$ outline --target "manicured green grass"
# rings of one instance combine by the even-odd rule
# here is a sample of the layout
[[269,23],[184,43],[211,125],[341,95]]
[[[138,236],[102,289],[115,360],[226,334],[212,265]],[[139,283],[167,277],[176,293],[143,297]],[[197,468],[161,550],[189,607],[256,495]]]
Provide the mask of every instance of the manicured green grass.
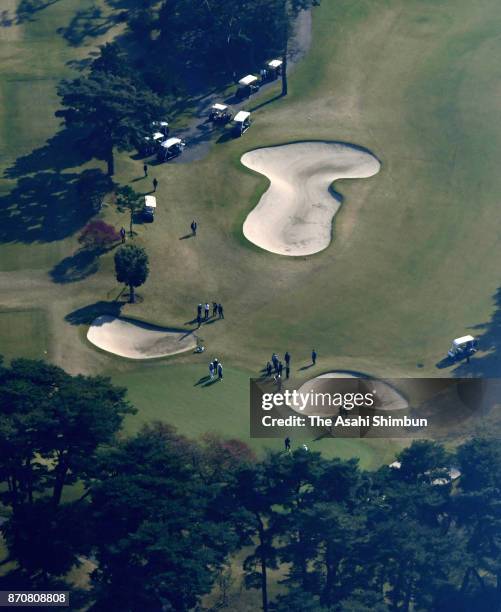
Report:
[[18,357],[23,357],[33,359],[42,359],[46,357],[49,343],[49,331],[47,327],[47,320],[44,311],[35,309],[23,310],[0,310],[0,335],[1,341],[0,350],[0,354],[7,360]]
[[[225,305],[226,320],[202,327],[201,334],[210,354],[222,358],[227,374],[224,383],[205,390],[192,386],[207,371],[199,356],[186,355],[150,364],[133,364],[93,350],[85,341],[86,320],[68,322],[67,315],[98,302],[110,302],[119,290],[113,277],[112,252],[102,259],[99,272],[77,283],[57,285],[40,277],[75,249],[74,226],[58,240],[23,241],[23,218],[8,245],[0,247],[0,267],[33,285],[26,295],[26,309],[42,304],[51,321],[49,358],[74,372],[107,373],[126,387],[141,412],[127,423],[130,432],[150,418],[164,418],[192,436],[210,430],[247,439],[248,377],[258,372],[273,351],[291,351],[296,378],[314,346],[319,354],[319,371],[342,368],[395,377],[444,374],[434,366],[444,355],[452,339],[493,316],[492,296],[499,285],[500,232],[496,221],[501,180],[498,168],[501,144],[497,59],[501,53],[501,41],[496,32],[499,9],[496,0],[441,0],[432,4],[415,1],[326,0],[315,10],[313,48],[290,78],[290,95],[256,110],[252,129],[239,140],[220,139],[206,159],[192,164],[166,164],[150,167],[150,178],[141,180],[143,162],[122,154],[117,157],[117,179],[147,193],[154,175],[160,180],[156,222],[137,226],[137,243],[146,246],[152,267],[147,284],[139,289],[143,302],[122,308],[123,314],[160,324],[180,326],[193,319],[197,302],[219,300]],[[346,199],[334,223],[334,242],[323,252],[309,258],[287,258],[266,253],[249,244],[241,235],[242,222],[266,187],[266,181],[240,166],[240,155],[251,148],[306,139],[332,139],[367,146],[382,160],[382,172],[369,180],[340,182],[335,187]],[[68,61],[87,56],[100,39],[85,39],[84,46],[72,46],[57,33],[83,3],[66,0],[41,11],[34,22],[25,24],[15,45],[0,45],[0,96],[0,124],[5,143],[2,169],[12,167],[16,158],[40,146],[58,129],[54,117],[57,79],[72,73]],[[386,460],[395,447],[363,441],[323,441],[317,445],[329,453],[358,455],[367,467]],[[64,176],[80,170],[70,142],[57,157],[56,169]],[[11,176],[0,182],[1,204],[16,204],[8,194],[23,177]],[[16,283],[5,286],[0,304],[16,308]],[[110,206],[103,216],[118,227],[127,221]],[[193,217],[199,222],[198,238],[182,240]],[[48,192],[71,207],[71,190]],[[40,166],[37,173],[53,170],[55,151]],[[484,374],[498,375],[500,362],[494,359]],[[46,215],[50,218],[51,198],[45,197]],[[35,96],[25,88],[36,80]],[[263,101],[258,98],[249,102],[249,109]]]

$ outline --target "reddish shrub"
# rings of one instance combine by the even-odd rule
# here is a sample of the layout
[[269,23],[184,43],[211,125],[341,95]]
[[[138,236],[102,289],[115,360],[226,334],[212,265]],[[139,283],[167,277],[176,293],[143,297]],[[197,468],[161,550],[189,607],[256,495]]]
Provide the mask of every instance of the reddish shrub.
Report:
[[97,220],[91,222],[86,225],[79,237],[79,241],[84,247],[91,248],[105,248],[110,246],[120,240],[120,235],[113,226],[110,225],[101,220]]

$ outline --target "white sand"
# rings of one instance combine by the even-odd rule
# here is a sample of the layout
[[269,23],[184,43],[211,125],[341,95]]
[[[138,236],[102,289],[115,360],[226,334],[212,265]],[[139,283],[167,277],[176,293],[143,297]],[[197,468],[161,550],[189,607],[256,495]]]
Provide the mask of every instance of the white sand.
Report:
[[87,333],[87,339],[93,344],[99,348],[117,355],[131,359],[143,359],[163,357],[191,350],[196,347],[196,339],[193,333],[159,327],[140,322],[123,319],[107,315],[102,315],[94,320]]
[[270,185],[255,208],[248,215],[243,226],[243,233],[248,240],[260,247],[274,253],[292,256],[304,256],[316,253],[326,248],[330,243],[332,235],[332,221],[341,204],[341,197],[331,191],[332,182],[339,179],[371,177],[380,171],[380,163],[375,156],[368,152],[346,144],[322,142],[303,142],[253,150],[244,154],[240,160],[245,166],[266,176],[270,181]]
[[[407,400],[395,389],[383,381],[371,379],[371,385],[366,390],[365,386],[358,391],[363,392],[375,392],[375,397],[378,399],[376,408],[378,412],[387,411],[404,410],[409,407]],[[332,393],[332,389],[325,384],[328,379],[336,378],[341,379],[353,379],[358,377],[354,375],[342,372],[330,372],[312,379],[303,384],[298,390],[301,393],[305,394],[311,391],[315,393]],[[296,412],[308,415],[313,414],[326,417],[337,415],[340,410],[336,407],[331,407],[326,403],[324,407],[321,403],[315,406],[312,401],[301,410],[290,403],[290,407]],[[354,392],[353,383],[349,383],[344,390],[341,382],[339,388],[336,392]]]

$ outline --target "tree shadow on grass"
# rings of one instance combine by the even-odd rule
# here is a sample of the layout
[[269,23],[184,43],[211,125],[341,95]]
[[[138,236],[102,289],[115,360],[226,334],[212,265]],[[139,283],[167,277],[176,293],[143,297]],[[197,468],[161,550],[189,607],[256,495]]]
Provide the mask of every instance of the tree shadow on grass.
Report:
[[123,303],[116,301],[106,301],[102,300],[80,308],[73,311],[65,316],[65,320],[71,324],[76,326],[81,325],[89,325],[98,317],[102,315],[108,315],[118,317],[120,314]]
[[59,284],[63,284],[81,281],[93,274],[99,269],[99,256],[102,251],[94,249],[80,249],[73,254],[65,258],[53,267],[49,274],[54,282]]
[[78,196],[76,185],[79,175],[74,173],[61,173],[45,171],[31,176],[27,176],[19,179],[15,188],[7,195],[0,198],[0,242],[12,242],[31,243],[35,241],[51,242],[63,239],[72,234],[89,220],[94,213],[86,202],[82,202]]
[[86,38],[101,36],[105,34],[115,25],[125,20],[127,14],[123,13],[108,15],[104,15],[102,9],[95,5],[88,8],[82,9],[76,12],[66,27],[59,28],[57,32],[65,38],[70,45],[74,46],[78,46],[84,43]]
[[16,10],[16,20],[19,25],[27,21],[34,21],[34,15],[39,12],[59,2],[61,0],[20,0],[19,4]]

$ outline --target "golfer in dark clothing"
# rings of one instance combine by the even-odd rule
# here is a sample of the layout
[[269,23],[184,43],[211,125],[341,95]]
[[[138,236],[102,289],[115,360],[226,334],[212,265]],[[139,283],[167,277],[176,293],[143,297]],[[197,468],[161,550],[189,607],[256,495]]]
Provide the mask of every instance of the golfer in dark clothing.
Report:
[[221,363],[219,363],[217,371],[218,372],[218,376],[219,380],[222,380],[223,378],[223,368]]
[[271,376],[272,371],[272,367],[270,362],[268,361],[266,365],[266,373],[268,377]]
[[159,182],[158,181],[155,177],[153,180],[153,184],[154,192],[156,192]]
[[214,358],[213,363],[214,367],[214,371],[217,372],[218,372],[218,365],[219,363],[217,358]]
[[286,369],[285,367],[286,373],[286,379],[289,379],[290,375],[290,369],[289,365],[286,365]]
[[286,437],[284,441],[285,449],[288,453],[291,449],[291,442],[289,437]]
[[220,319],[224,319],[224,313],[222,304],[218,304],[218,311],[219,317]]
[[202,304],[198,304],[197,309],[197,315],[201,317],[202,313]]
[[205,320],[207,320],[209,319],[210,307],[208,303],[206,303],[205,306]]
[[312,351],[311,357],[312,359],[312,364],[314,365],[316,364],[317,354],[314,348]]
[[193,220],[190,227],[191,227],[193,237],[194,236],[196,236],[197,226],[197,224],[195,220]]
[[200,328],[202,320],[201,316],[199,313],[197,316],[197,322],[198,328]]
[[215,302],[213,302],[212,315],[214,318],[218,313],[218,304]]
[[283,366],[282,362],[279,362],[278,367],[278,372],[281,377],[282,375],[283,370]]
[[148,167],[145,163],[143,167],[144,173],[144,177],[147,177],[148,175]]
[[120,231],[120,235],[122,244],[125,243],[126,237],[126,230],[122,227]]
[[290,364],[290,359],[291,359],[290,355],[287,350],[284,356],[284,359],[287,366],[291,365]]

